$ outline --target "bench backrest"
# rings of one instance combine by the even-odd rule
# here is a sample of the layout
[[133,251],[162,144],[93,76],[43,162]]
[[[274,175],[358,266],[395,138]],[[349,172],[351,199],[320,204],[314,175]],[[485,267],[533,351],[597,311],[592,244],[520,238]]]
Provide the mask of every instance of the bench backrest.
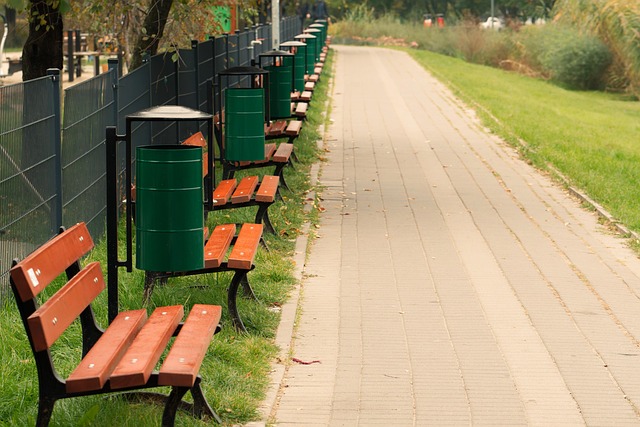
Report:
[[[79,273],[79,259],[93,248],[93,242],[85,224],[80,223],[59,234],[21,261],[15,264],[10,271],[10,279],[25,326],[35,351],[47,350],[105,287],[103,277],[98,262],[91,263]],[[43,290],[65,271],[70,280],[43,304],[39,307],[35,299]]]

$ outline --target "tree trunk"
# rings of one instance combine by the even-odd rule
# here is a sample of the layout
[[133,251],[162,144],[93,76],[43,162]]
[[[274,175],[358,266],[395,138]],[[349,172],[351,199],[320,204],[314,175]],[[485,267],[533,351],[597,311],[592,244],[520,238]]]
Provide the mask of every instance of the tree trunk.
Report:
[[162,37],[173,2],[173,0],[151,0],[149,10],[145,18],[143,26],[143,30],[139,35],[135,45],[129,69],[133,70],[142,65],[142,56],[147,52],[153,56],[157,53],[160,41]]
[[[46,0],[32,0],[30,3],[30,16],[37,17],[29,21],[29,35],[23,48],[22,59],[23,80],[25,81],[45,76],[48,68],[63,69],[63,22],[58,7],[55,8],[48,6]],[[44,25],[39,17],[44,17]]]
[[16,10],[9,7],[10,6],[5,6],[5,17],[7,22],[8,28],[8,36],[6,42],[5,48],[8,47],[13,47],[18,45],[16,34]]

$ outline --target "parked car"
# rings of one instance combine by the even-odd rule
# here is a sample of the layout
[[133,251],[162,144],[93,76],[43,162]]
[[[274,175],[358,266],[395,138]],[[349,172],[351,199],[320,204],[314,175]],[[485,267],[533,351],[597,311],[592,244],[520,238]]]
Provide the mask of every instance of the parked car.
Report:
[[500,18],[496,17],[488,17],[486,21],[481,23],[480,27],[484,29],[488,29],[501,30],[504,26]]

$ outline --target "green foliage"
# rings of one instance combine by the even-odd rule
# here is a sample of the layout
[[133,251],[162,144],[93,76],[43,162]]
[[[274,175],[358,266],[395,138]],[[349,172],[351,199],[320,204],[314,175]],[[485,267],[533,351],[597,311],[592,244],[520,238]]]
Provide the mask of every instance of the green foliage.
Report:
[[640,95],[640,3],[636,1],[620,0],[557,0],[554,11],[558,22],[564,23],[598,36],[609,48],[613,55],[612,59],[613,64],[610,70],[608,85],[633,92],[636,96]]
[[611,61],[611,54],[607,46],[596,37],[580,33],[568,27],[550,25],[545,28],[542,48],[540,54],[539,62],[553,80],[570,88],[583,90],[604,88],[603,78],[604,74]]

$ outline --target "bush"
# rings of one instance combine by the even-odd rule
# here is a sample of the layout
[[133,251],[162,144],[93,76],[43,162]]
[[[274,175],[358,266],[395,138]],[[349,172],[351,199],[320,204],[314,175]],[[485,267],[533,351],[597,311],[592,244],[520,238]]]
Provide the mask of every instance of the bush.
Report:
[[545,31],[543,50],[541,50],[539,61],[543,68],[550,76],[553,81],[572,89],[599,89],[604,87],[604,75],[613,57],[607,46],[596,37],[580,33],[573,29],[550,26]]

